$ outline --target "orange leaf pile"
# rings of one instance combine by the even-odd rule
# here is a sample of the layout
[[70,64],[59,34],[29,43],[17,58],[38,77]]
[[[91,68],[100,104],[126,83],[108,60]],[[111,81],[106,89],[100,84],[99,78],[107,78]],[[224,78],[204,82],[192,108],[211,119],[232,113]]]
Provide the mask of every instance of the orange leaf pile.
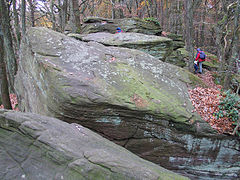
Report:
[[207,88],[197,87],[193,89],[189,89],[189,95],[196,112],[201,116],[201,118],[210,124],[212,128],[216,129],[219,133],[229,133],[233,131],[232,124],[232,122],[227,118],[221,118],[217,119],[214,115],[215,112],[216,114],[219,110],[218,106],[221,98],[222,97],[220,92],[221,86],[214,83],[210,72],[207,72],[203,75],[199,75],[209,88]]
[[222,89],[222,86],[221,85],[217,85],[215,84],[212,76],[212,72],[207,71],[203,74],[198,74],[198,75],[207,86],[211,88],[217,89],[221,90],[219,89]]

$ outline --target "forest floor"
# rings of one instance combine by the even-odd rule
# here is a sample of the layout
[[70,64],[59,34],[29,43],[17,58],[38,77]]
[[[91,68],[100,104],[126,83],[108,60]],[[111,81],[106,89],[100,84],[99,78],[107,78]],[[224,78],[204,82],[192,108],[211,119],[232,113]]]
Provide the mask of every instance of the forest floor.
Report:
[[217,117],[213,114],[218,112],[219,110],[218,106],[220,101],[222,97],[221,91],[222,87],[221,85],[216,85],[213,80],[213,72],[207,71],[206,72],[206,69],[204,74],[198,74],[197,76],[201,78],[208,88],[198,87],[197,87],[193,89],[189,89],[189,95],[196,112],[201,116],[201,118],[210,124],[212,128],[216,129],[219,133],[223,133],[230,134],[233,132],[233,128],[232,123],[227,117],[217,119]]
[[[214,114],[220,110],[218,109],[219,102],[222,97],[221,92],[222,87],[220,85],[216,85],[213,80],[213,75],[212,77],[213,72],[207,71],[205,70],[204,74],[198,74],[197,76],[201,78],[208,88],[198,87],[193,88],[195,89],[189,89],[189,95],[191,100],[194,107],[195,108],[193,112],[197,112],[201,117],[204,120],[210,124],[212,128],[216,129],[219,133],[223,133],[230,134],[233,132],[233,128],[232,123],[228,118],[219,118],[218,120]],[[11,104],[12,104],[13,110],[19,111],[18,106],[17,98],[15,94],[10,94]],[[0,108],[5,108],[1,104]]]

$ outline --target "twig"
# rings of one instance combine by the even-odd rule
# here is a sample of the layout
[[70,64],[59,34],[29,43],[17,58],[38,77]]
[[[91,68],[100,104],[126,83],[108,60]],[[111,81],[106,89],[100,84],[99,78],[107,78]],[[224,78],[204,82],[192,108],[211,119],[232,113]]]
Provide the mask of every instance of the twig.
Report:
[[234,129],[233,134],[232,132],[233,137],[236,133],[240,125],[240,118],[237,123],[237,125]]

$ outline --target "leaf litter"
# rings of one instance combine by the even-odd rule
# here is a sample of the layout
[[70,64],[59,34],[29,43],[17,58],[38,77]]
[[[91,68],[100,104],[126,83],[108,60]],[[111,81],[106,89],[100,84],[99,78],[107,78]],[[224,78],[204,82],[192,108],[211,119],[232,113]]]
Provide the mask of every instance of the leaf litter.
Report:
[[214,114],[218,112],[219,110],[218,105],[219,107],[220,100],[222,97],[221,92],[222,86],[220,85],[216,85],[213,80],[212,74],[214,73],[207,71],[203,74],[198,74],[198,75],[208,87],[209,88],[198,87],[191,89],[188,90],[190,98],[195,109],[194,111],[198,113],[204,121],[208,122],[211,126],[211,127],[215,129],[220,133],[225,133],[230,134],[233,130],[232,122],[226,117],[221,118],[217,119],[217,118]]

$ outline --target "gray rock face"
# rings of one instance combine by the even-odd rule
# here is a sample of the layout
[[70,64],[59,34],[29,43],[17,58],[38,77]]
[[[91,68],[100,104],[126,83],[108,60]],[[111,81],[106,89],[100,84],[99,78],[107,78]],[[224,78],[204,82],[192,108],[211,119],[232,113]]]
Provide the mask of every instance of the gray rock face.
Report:
[[69,124],[56,119],[29,113],[7,112],[0,110],[0,180],[7,180],[31,179],[38,180],[55,179],[78,180],[87,179],[91,180],[95,179],[116,180],[125,179],[147,180],[168,179],[188,179],[165,169],[152,163],[142,159],[123,148],[107,140],[93,132],[77,124]]
[[[121,27],[124,33],[141,33],[143,37],[140,36],[136,37],[136,35],[131,38],[131,43],[129,40],[128,35],[122,35],[122,37],[127,36],[127,37],[120,39],[119,37],[118,39],[114,38],[110,35],[110,39],[107,40],[107,37],[104,37],[104,42],[106,43],[115,44],[109,41],[115,40],[118,42],[118,46],[123,43],[122,40],[129,42],[128,46],[125,42],[125,47],[141,50],[150,54],[158,58],[163,61],[182,67],[187,66],[184,58],[178,50],[179,48],[183,48],[185,44],[181,35],[177,35],[172,33],[166,33],[167,38],[171,39],[171,42],[165,43],[163,41],[165,37],[162,37],[162,41],[159,41],[162,31],[160,26],[151,21],[147,21],[135,18],[117,19],[114,20],[94,17],[90,17],[85,20],[83,25],[81,33],[84,34],[98,33],[101,32],[115,33],[117,27]],[[147,40],[143,34],[148,35],[154,35],[159,36],[154,38],[150,37],[148,43]],[[98,37],[96,41],[101,42],[100,37]],[[141,42],[142,38],[145,39],[143,43]],[[153,43],[152,39],[156,39]],[[138,44],[133,43],[138,41]],[[88,35],[86,39],[90,38]],[[99,34],[95,36],[96,38]],[[91,35],[92,38],[94,35]],[[103,35],[100,36],[103,37]],[[93,40],[95,39],[90,39]]]
[[190,74],[175,66],[162,62],[151,56],[139,51],[130,49],[104,46],[95,42],[85,43],[44,28],[33,28],[28,32],[27,41],[22,46],[22,50],[21,61],[19,65],[19,71],[16,80],[16,87],[20,101],[20,108],[26,111],[47,115],[77,119],[92,115],[96,121],[108,115],[113,116],[139,114],[139,116],[145,116],[145,114],[151,114],[159,118],[188,125],[190,120],[195,120],[198,116],[192,113],[193,107],[190,101],[187,90],[187,83],[191,83],[190,78]]
[[[149,21],[145,21],[140,19],[130,18],[132,19],[116,19],[116,20],[100,18],[95,18],[91,17],[86,19],[83,25],[82,32],[80,33],[85,34],[98,33],[97,35],[87,35],[86,39],[93,40],[97,37],[96,41],[107,44],[112,45],[131,48],[140,50],[148,53],[158,58],[163,61],[182,67],[187,66],[184,58],[178,50],[179,48],[183,48],[185,44],[184,45],[183,36],[170,33],[165,34],[169,39],[167,43],[165,37],[161,37],[161,31],[162,33],[161,27],[153,22]],[[117,38],[112,35],[107,34],[106,38],[102,33],[100,38],[98,32],[102,32],[115,33],[117,27],[121,27],[124,33],[142,33],[137,36],[133,34],[127,35],[121,35]],[[149,42],[146,35],[155,35],[159,37],[154,37],[149,36]],[[82,36],[78,34],[74,37]],[[116,41],[118,42],[112,42],[112,40]],[[169,40],[171,38],[171,43]],[[100,39],[104,38],[104,40]]]
[[[56,117],[67,122],[76,122],[95,131],[113,141],[123,146],[142,157],[171,169],[178,170],[184,174],[188,173],[196,179],[199,175],[203,179],[210,179],[210,177],[228,179],[239,177],[239,151],[239,142],[233,139],[225,139],[216,135],[207,123],[203,122],[198,115],[192,113],[193,108],[189,99],[187,86],[192,83],[193,75],[176,66],[165,63],[152,56],[137,50],[115,47],[108,47],[96,42],[82,42],[53,31],[43,28],[33,28],[28,31],[26,41],[21,47],[22,54],[15,83],[21,109],[27,111]],[[231,165],[231,173],[225,171]],[[228,156],[227,163],[223,160]]]
[[[194,136],[194,135],[172,130],[168,128],[158,127],[148,124],[144,131],[146,135],[144,137],[140,138],[135,135],[127,140],[123,141],[115,141],[115,142],[124,146],[124,147],[147,160],[151,161],[161,166],[184,175],[192,179],[205,180],[212,180],[223,179],[225,180],[240,179],[240,139],[223,136]],[[138,128],[138,133],[145,128]]]
[[160,26],[160,25],[153,23],[155,22],[145,21],[144,20],[137,18],[133,18],[117,19],[111,20],[113,19],[108,19],[96,17],[90,17],[85,20],[81,30],[81,34],[86,34],[100,32],[104,32],[115,33],[117,27],[121,27],[121,29],[125,32],[130,32],[141,33],[151,35],[161,35],[162,30]]
[[86,42],[94,41],[102,44],[106,46],[110,46],[125,47],[133,49],[136,49],[147,53],[163,61],[165,61],[166,58],[172,54],[173,50],[173,40],[165,37],[156,36],[137,33],[124,33],[112,34],[104,32],[100,32],[98,33],[94,33],[85,35],[75,34],[69,34],[68,36],[76,38]]

